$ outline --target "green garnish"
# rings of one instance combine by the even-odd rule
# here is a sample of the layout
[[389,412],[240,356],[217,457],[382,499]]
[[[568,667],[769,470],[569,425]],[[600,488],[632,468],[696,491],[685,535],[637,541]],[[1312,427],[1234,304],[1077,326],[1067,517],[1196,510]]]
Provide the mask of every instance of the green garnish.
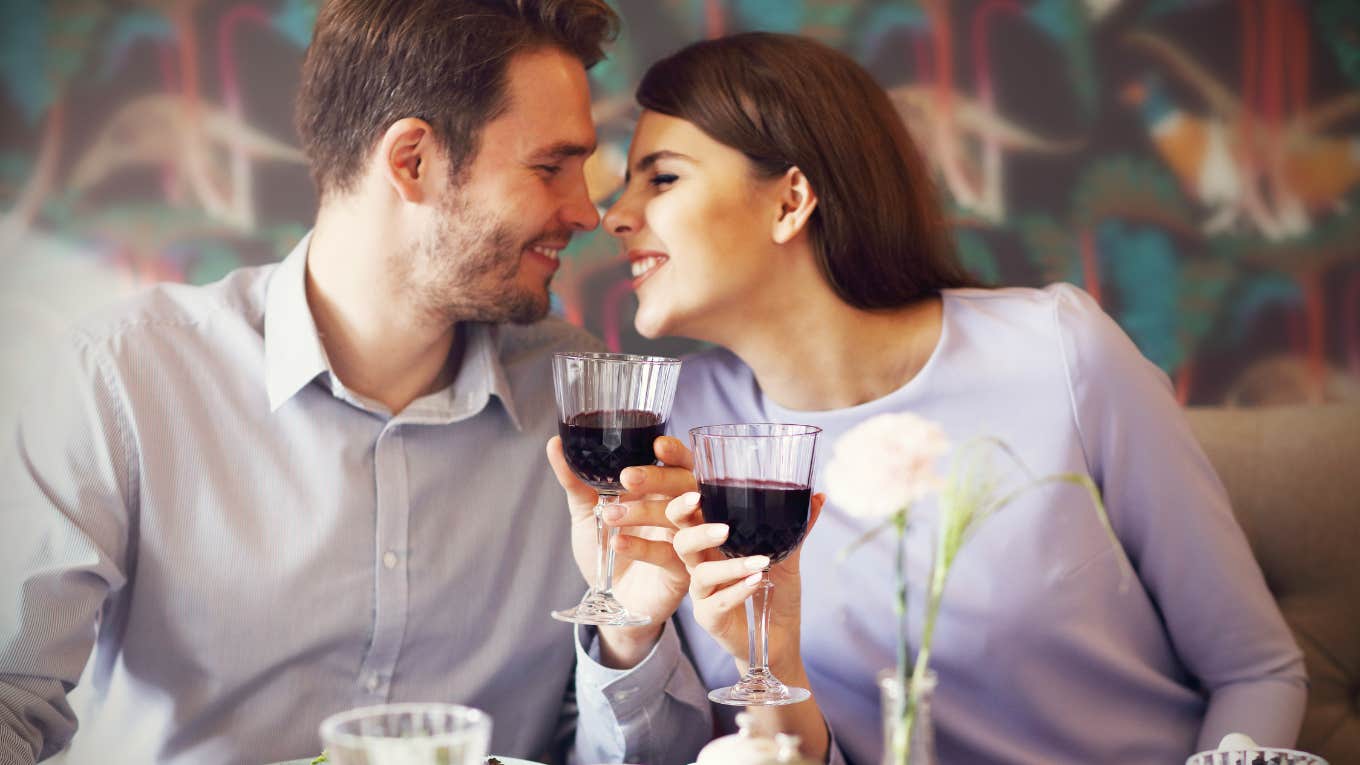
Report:
[[319,765],[322,763],[328,763],[328,753],[323,750],[323,752],[311,761],[309,765]]

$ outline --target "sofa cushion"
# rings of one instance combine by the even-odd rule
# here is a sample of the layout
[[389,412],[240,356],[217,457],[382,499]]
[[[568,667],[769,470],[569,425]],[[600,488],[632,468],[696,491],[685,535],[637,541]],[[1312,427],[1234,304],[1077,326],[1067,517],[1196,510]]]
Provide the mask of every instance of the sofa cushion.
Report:
[[1334,765],[1360,762],[1360,405],[1318,405],[1243,409],[1189,409],[1189,421],[1221,478],[1271,590],[1304,653],[1310,684],[1308,703],[1298,747],[1323,756]]

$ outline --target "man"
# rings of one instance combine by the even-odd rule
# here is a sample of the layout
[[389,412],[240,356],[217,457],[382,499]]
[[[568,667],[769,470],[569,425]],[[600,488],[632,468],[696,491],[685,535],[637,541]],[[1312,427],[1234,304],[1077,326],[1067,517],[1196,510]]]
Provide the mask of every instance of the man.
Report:
[[[570,627],[549,619],[549,609],[573,604],[582,592],[556,485],[542,461],[541,444],[557,429],[548,357],[554,350],[594,348],[588,335],[545,316],[559,255],[574,233],[595,228],[599,217],[587,195],[582,166],[595,144],[586,74],[618,22],[603,0],[332,0],[322,8],[304,67],[297,119],[322,201],[314,229],[280,265],[241,270],[206,288],[164,286],[81,326],[64,346],[41,397],[26,409],[4,455],[0,552],[0,763],[34,762],[71,746],[67,762],[148,763],[267,762],[316,754],[318,723],[330,713],[367,704],[416,700],[466,702],[494,718],[493,752],[541,757],[554,746],[574,663]],[[79,723],[66,699],[90,656],[90,703]]]

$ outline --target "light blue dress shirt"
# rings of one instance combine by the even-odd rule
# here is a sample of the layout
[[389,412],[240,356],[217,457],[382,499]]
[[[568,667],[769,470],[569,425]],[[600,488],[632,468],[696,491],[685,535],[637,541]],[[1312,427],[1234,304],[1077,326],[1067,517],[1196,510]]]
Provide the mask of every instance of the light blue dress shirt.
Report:
[[[1307,690],[1302,657],[1268,590],[1219,481],[1184,420],[1164,374],[1140,355],[1128,338],[1088,295],[1067,284],[1044,289],[948,290],[944,295],[943,333],[929,361],[911,381],[880,399],[845,409],[815,412],[787,410],[765,396],[747,365],[723,349],[685,359],[670,426],[677,435],[696,425],[729,422],[798,422],[823,427],[813,488],[840,435],[878,413],[911,412],[938,422],[956,444],[981,435],[1005,439],[1037,475],[1073,471],[1089,474],[1101,486],[1114,529],[1137,574],[1124,582],[1116,553],[1082,488],[1050,484],[1027,493],[980,526],[958,553],[945,590],[931,655],[939,678],[932,709],[941,764],[1179,763],[1231,731],[1243,731],[1267,746],[1292,746],[1299,729]],[[834,737],[830,762],[876,765],[882,753],[877,674],[895,664],[894,535],[883,534],[841,562],[840,554],[877,522],[851,516],[830,500],[803,546],[801,644],[810,683]],[[624,759],[658,765],[685,764],[709,736],[692,722],[709,708],[703,691],[737,681],[733,659],[697,625],[686,600],[678,617],[679,635],[666,635],[646,661],[600,690],[578,684],[583,719],[610,709]],[[918,648],[938,517],[933,501],[915,507],[908,546],[910,647]],[[715,709],[720,731],[731,730],[731,707]],[[580,649],[582,675],[589,669],[588,644]]]
[[[0,763],[32,762],[71,744],[68,763],[257,763],[316,755],[319,723],[328,714],[360,705],[419,700],[465,703],[487,710],[494,719],[493,752],[537,758],[558,740],[574,663],[571,628],[549,618],[549,610],[574,604],[585,587],[571,556],[568,513],[542,452],[556,425],[549,357],[553,350],[598,350],[588,334],[554,319],[527,326],[462,325],[465,352],[454,382],[393,416],[380,404],[349,391],[333,373],[306,303],[306,238],[280,265],[240,270],[208,287],[162,286],[84,324],[57,350],[55,363],[5,444],[0,512]],[[66,697],[86,670],[79,723]]]

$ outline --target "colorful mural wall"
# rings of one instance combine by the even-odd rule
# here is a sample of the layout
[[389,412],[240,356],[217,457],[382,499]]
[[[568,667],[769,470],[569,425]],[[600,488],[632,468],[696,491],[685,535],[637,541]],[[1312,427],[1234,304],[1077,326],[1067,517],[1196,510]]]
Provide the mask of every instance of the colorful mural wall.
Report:
[[[592,195],[603,208],[616,193],[633,118],[632,88],[649,62],[692,40],[751,28],[804,33],[843,49],[866,65],[890,93],[934,167],[964,260],[977,275],[994,283],[1034,285],[1067,279],[1092,292],[1172,381],[1187,403],[1247,405],[1360,398],[1360,4],[1347,0],[859,0],[614,0],[626,27],[609,60],[591,72],[602,148],[591,164]],[[35,354],[79,314],[156,280],[205,283],[238,266],[275,261],[307,230],[316,202],[291,124],[291,103],[315,11],[315,0],[201,1],[4,0],[0,32],[0,211],[0,401],[8,401]],[[650,344],[633,334],[627,269],[610,237],[597,232],[574,243],[556,285],[556,310],[622,349],[679,354],[696,346],[675,339]]]

